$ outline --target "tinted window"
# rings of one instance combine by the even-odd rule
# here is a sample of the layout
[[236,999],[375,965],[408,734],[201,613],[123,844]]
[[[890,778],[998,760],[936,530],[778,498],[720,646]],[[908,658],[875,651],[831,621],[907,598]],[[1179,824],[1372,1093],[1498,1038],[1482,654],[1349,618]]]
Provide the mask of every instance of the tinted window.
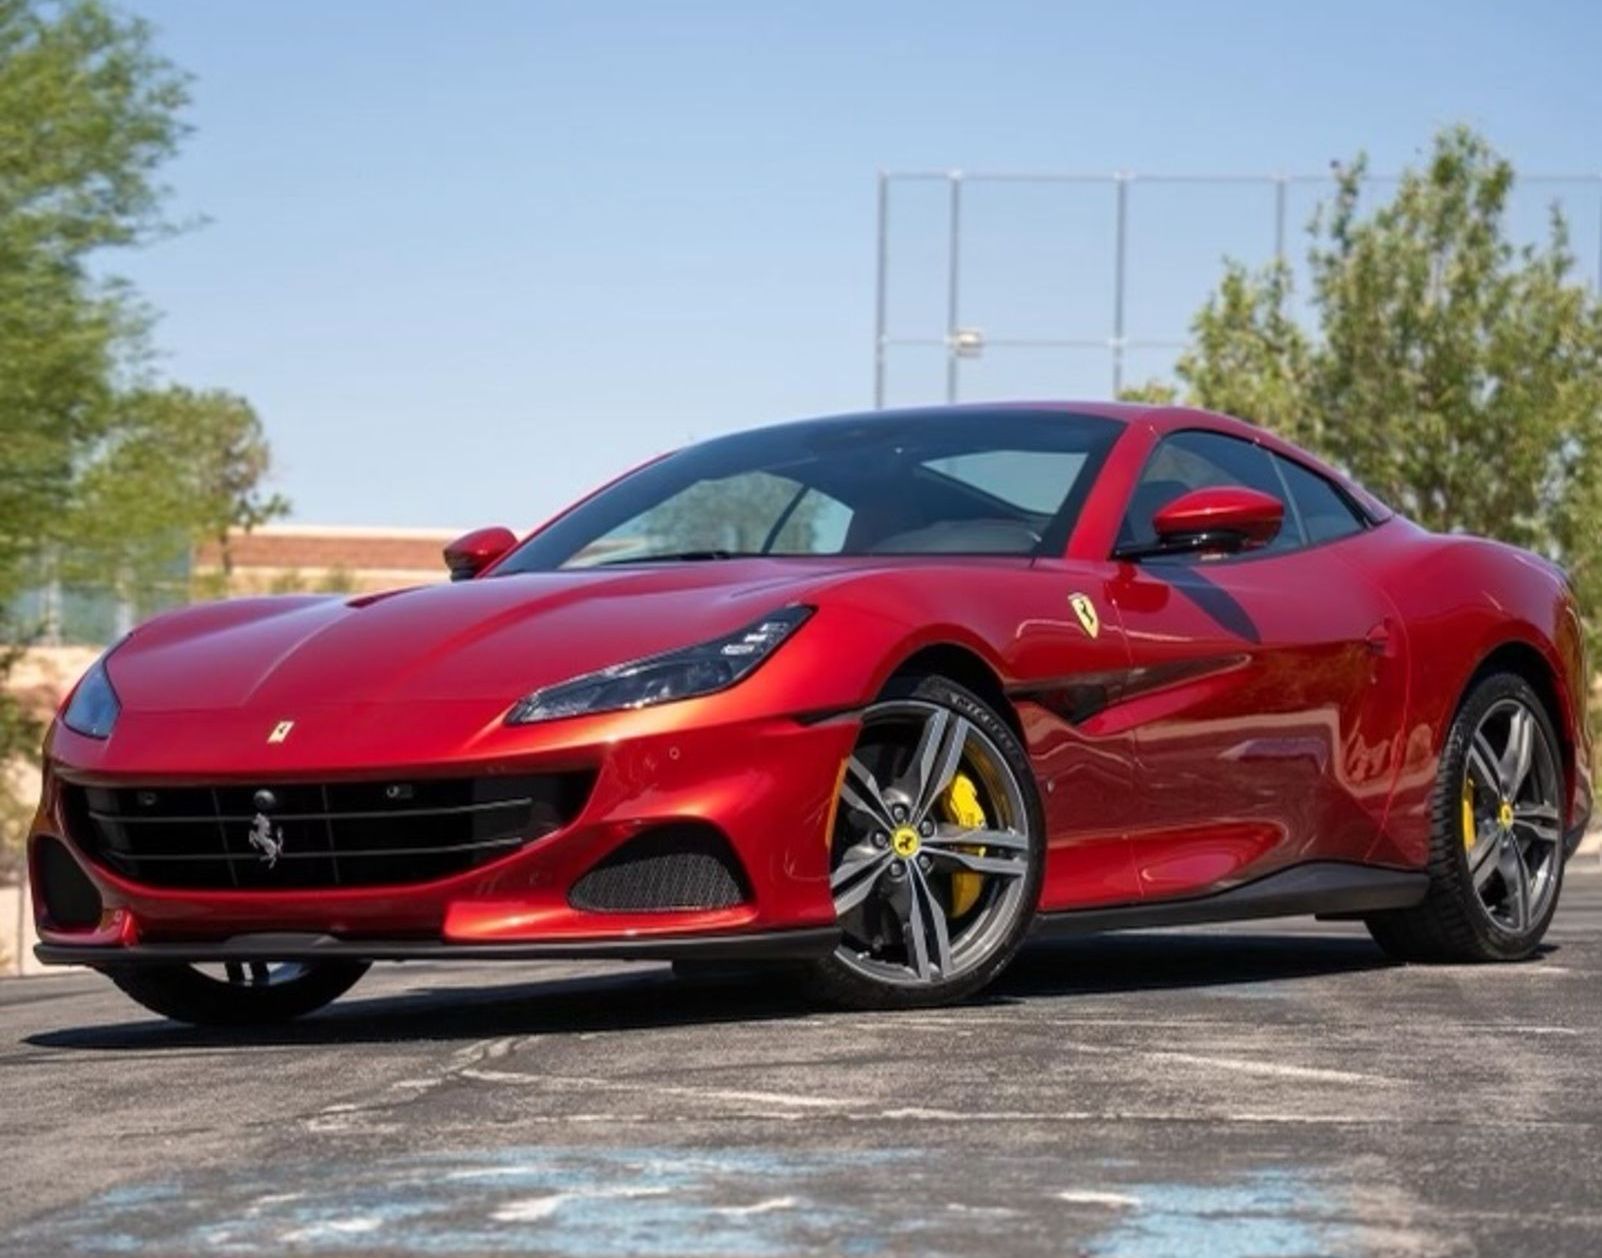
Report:
[[1276,462],[1284,476],[1296,510],[1300,516],[1303,530],[1311,544],[1340,538],[1362,530],[1364,526],[1362,518],[1339,490],[1324,477],[1290,460],[1276,457]]
[[[1192,490],[1220,486],[1240,486],[1263,492],[1283,502],[1286,493],[1268,453],[1250,442],[1212,432],[1190,431],[1177,433],[1162,440],[1145,467],[1133,495],[1120,534],[1120,545],[1146,544],[1157,540],[1152,518],[1164,506]],[[1300,542],[1293,516],[1288,510],[1280,534],[1267,546],[1256,550],[1255,555],[1294,549]]]
[[497,570],[499,574],[621,563],[720,558],[740,555],[899,554],[1060,554],[1092,483],[1122,426],[1118,421],[1058,412],[1009,409],[996,411],[910,412],[783,425],[705,442],[660,459],[589,499],[535,535]]

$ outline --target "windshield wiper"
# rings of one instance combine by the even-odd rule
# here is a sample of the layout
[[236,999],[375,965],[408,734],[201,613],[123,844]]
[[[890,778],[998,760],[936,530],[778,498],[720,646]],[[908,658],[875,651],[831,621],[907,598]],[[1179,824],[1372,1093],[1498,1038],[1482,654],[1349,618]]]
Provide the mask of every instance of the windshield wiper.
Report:
[[719,549],[704,549],[650,554],[641,556],[623,556],[598,562],[594,567],[621,565],[683,561],[690,562],[710,561],[761,556],[756,552],[742,552]]

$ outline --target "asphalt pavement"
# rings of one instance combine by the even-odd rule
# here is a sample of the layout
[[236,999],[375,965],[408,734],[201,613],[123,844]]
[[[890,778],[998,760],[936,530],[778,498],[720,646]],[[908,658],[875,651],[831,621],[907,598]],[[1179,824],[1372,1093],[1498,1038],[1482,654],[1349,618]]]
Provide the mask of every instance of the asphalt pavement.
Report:
[[682,983],[658,965],[407,965],[376,968],[350,996],[316,1017],[268,1034],[201,1032],[151,1018],[92,973],[0,982],[0,1252],[19,1254],[554,1254],[1045,1254],[1222,1256],[1377,1254],[1597,1255],[1602,1241],[1602,875],[1575,866],[1544,955],[1521,965],[1429,968],[1390,965],[1357,926],[1301,921],[1099,937],[1031,950],[984,1000],[955,1009],[872,1016],[801,1008],[777,978]]

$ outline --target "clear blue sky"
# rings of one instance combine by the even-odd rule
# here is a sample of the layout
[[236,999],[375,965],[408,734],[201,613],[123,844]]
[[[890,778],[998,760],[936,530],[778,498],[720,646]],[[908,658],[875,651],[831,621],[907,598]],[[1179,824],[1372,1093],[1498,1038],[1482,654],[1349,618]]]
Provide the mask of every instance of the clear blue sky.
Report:
[[[205,215],[204,228],[109,262],[165,314],[156,334],[172,378],[244,392],[263,414],[298,521],[526,527],[619,467],[693,438],[783,417],[862,408],[871,400],[874,172],[880,167],[1175,172],[1316,171],[1365,147],[1381,169],[1412,159],[1438,125],[1461,120],[1481,128],[1523,169],[1602,171],[1602,6],[1594,3],[836,3],[525,3],[518,0],[286,0],[256,5],[131,0],[158,27],[160,48],[194,74],[193,137],[167,173],[178,216]],[[972,196],[968,316],[995,335],[1104,334],[1110,300],[1110,202],[1105,191],[998,189]],[[1266,194],[1136,186],[1132,218],[1131,331],[1153,336],[1177,334],[1225,252],[1260,255],[1270,244]],[[933,188],[895,201],[894,319],[900,333],[940,332],[939,212]],[[970,370],[969,396],[1105,394],[1106,360],[1093,354],[992,354]],[[940,392],[939,356],[915,351],[898,358],[892,400],[933,400]],[[1588,270],[1596,271],[1597,190],[1574,199],[1576,241]],[[1137,379],[1165,366],[1158,353],[1130,365]]]

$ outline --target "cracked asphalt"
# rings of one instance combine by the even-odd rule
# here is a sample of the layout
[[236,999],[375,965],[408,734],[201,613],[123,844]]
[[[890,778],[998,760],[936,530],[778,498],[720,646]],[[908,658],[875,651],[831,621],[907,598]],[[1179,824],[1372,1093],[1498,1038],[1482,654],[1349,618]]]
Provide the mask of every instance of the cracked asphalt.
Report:
[[380,966],[347,998],[316,1017],[270,1034],[196,1032],[150,1018],[94,974],[74,973],[0,983],[0,1128],[8,1162],[0,1179],[0,1252],[22,1254],[940,1254],[1245,1255],[1381,1254],[1594,1255],[1602,1250],[1602,875],[1593,856],[1574,866],[1544,956],[1516,966],[1416,968],[1389,965],[1357,926],[1296,921],[1082,939],[1029,951],[985,1000],[955,1009],[888,1015],[823,1013],[796,1005],[779,977],[683,983],[657,965]]

